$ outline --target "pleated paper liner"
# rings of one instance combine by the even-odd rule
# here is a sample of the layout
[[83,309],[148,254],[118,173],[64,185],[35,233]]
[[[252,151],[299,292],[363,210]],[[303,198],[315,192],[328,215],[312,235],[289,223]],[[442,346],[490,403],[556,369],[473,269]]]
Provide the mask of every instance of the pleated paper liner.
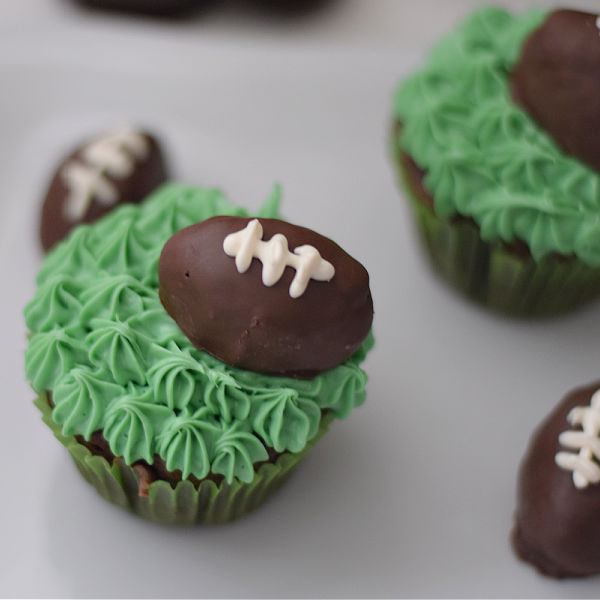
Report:
[[72,436],[64,436],[59,425],[52,420],[51,409],[45,393],[41,393],[34,403],[41,412],[43,420],[52,430],[55,436],[69,451],[80,473],[108,501],[151,521],[163,524],[183,525],[200,524],[223,524],[237,519],[261,505],[291,474],[295,468],[315,444],[327,431],[334,415],[327,414],[322,417],[318,433],[300,453],[283,453],[274,462],[261,465],[251,483],[244,483],[236,479],[229,485],[224,480],[218,485],[210,480],[203,480],[197,489],[190,480],[180,481],[174,489],[167,481],[155,481],[149,485],[147,498],[138,496],[139,473],[135,468],[127,465],[121,457],[115,458],[111,464],[103,457],[95,455]]
[[600,295],[600,268],[590,267],[574,256],[549,255],[538,263],[529,255],[521,256],[511,251],[500,242],[486,242],[481,239],[479,230],[476,224],[466,219],[441,219],[428,207],[418,200],[418,191],[411,185],[408,175],[398,163],[401,179],[408,194],[413,214],[425,252],[433,269],[448,283],[467,297],[491,309],[516,316],[549,316],[565,312],[585,304]]

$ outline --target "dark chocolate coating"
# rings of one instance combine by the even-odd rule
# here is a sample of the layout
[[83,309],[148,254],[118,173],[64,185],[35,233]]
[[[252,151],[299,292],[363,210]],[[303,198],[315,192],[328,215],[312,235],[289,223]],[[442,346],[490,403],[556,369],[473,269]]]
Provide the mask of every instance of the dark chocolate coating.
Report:
[[358,349],[370,330],[373,314],[368,274],[364,267],[332,241],[310,230],[275,219],[259,219],[264,231],[262,241],[267,241],[278,232],[287,238],[290,251],[301,245],[309,244],[317,248],[323,258],[333,264],[336,273],[330,282],[310,280],[304,293],[296,299],[290,297],[289,288],[296,271],[288,266],[279,281],[269,288],[262,283],[262,263],[254,257],[248,270],[241,275],[237,270],[234,258],[228,256],[223,249],[223,241],[228,234],[243,230],[251,218],[222,216],[212,218],[179,231],[168,240],[159,261],[160,297],[164,307],[195,346],[208,352],[230,365],[258,372],[308,378],[343,363]]
[[512,74],[512,87],[513,97],[542,128],[546,130],[562,149],[600,172],[600,67],[600,34],[596,25],[597,15],[569,10],[559,10],[551,13],[541,27],[532,33],[524,44],[521,57]]
[[128,177],[119,179],[115,178],[106,173],[106,179],[112,183],[118,192],[119,201],[115,204],[110,206],[103,205],[94,199],[91,203],[84,217],[79,221],[72,222],[63,215],[63,208],[69,192],[60,173],[65,165],[74,159],[81,161],[82,152],[87,146],[89,142],[80,146],[59,165],[52,179],[42,207],[40,229],[40,236],[43,249],[47,251],[67,235],[72,228],[82,223],[91,223],[111,210],[123,203],[138,203],[167,179],[167,169],[160,146],[154,136],[140,132],[150,142],[150,151],[144,160],[136,159],[134,172]]
[[600,484],[591,484],[580,490],[574,485],[571,471],[560,468],[555,462],[555,453],[566,449],[559,444],[558,437],[564,431],[576,429],[565,419],[570,410],[576,406],[589,406],[591,397],[600,386],[599,382],[592,385],[575,390],[566,396],[535,432],[520,468],[517,506],[512,539],[515,550],[522,559],[534,565],[542,574],[558,578],[587,576],[600,573]]

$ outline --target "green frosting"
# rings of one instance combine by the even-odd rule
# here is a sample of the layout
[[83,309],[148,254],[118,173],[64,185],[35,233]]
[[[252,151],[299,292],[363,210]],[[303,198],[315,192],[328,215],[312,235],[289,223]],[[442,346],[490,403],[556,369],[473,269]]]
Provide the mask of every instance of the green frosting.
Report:
[[404,150],[426,171],[425,184],[435,198],[435,212],[443,218],[458,214],[473,218],[478,223],[484,241],[521,239],[529,245],[532,255],[538,261],[549,253],[572,254],[591,266],[600,266],[600,175],[563,152],[510,98],[509,75],[518,58],[525,38],[542,23],[546,13],[538,10],[517,18],[500,9],[484,8],[478,10],[434,48],[424,68],[410,77],[398,88],[395,98],[395,116],[403,126],[396,142],[396,150]]
[[[254,464],[269,459],[265,445],[280,451],[300,452],[317,433],[324,408],[340,419],[365,400],[366,375],[359,367],[373,343],[371,335],[349,361],[308,381],[264,375],[234,368],[195,348],[164,310],[158,298],[157,264],[164,243],[179,229],[219,214],[248,216],[245,210],[231,206],[219,191],[169,184],[159,190],[139,206],[122,206],[94,224],[79,227],[47,256],[38,276],[38,291],[25,310],[26,323],[32,333],[26,355],[26,374],[36,391],[51,390],[54,406],[52,417],[66,436],[78,434],[88,441],[95,431],[101,430],[113,453],[131,463],[143,459],[152,464],[155,453],[165,460],[168,470],[180,470],[184,478],[190,475],[202,479],[212,472],[231,482],[235,478],[248,483],[254,478]],[[257,216],[278,217],[279,191],[277,187]]]

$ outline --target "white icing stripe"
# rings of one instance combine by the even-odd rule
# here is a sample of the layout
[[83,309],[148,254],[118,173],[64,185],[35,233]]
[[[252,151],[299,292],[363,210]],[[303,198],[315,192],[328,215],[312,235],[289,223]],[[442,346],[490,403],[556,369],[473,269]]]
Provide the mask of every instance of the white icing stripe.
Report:
[[135,131],[129,128],[122,128],[111,132],[91,143],[83,150],[83,158],[88,164],[105,171],[117,179],[128,177],[133,172],[135,165],[134,159],[143,160],[148,155],[150,148],[147,139]]
[[130,127],[123,127],[107,133],[84,148],[81,154],[82,162],[73,159],[62,168],[61,175],[69,194],[63,208],[64,217],[73,222],[81,220],[85,215],[94,199],[107,206],[116,204],[119,200],[117,188],[107,179],[107,174],[116,179],[123,179],[128,177],[134,172],[136,159],[140,161],[146,158],[151,150],[147,138]]
[[240,274],[246,272],[250,266],[253,258],[257,258],[263,263],[262,278],[263,284],[269,287],[275,284],[282,276],[287,265],[295,269],[296,273],[290,285],[289,293],[292,298],[298,298],[305,292],[310,279],[321,281],[330,281],[336,272],[332,264],[322,258],[317,249],[309,245],[298,246],[292,254],[288,248],[287,238],[281,234],[276,234],[267,242],[262,241],[263,229],[258,219],[254,219],[248,223],[244,229],[227,235],[223,243],[223,249],[228,256],[235,257],[236,268]]
[[62,169],[62,178],[69,191],[69,195],[63,207],[64,216],[71,222],[75,222],[81,220],[87,211],[93,197],[104,205],[109,206],[118,202],[118,194],[114,185],[98,170],[78,162],[72,161]]
[[578,489],[586,488],[589,484],[600,483],[600,466],[597,461],[600,460],[600,390],[597,390],[591,398],[590,407],[576,407],[571,410],[567,417],[568,422],[572,425],[581,427],[582,431],[564,431],[559,436],[560,444],[572,450],[578,450],[578,453],[563,451],[556,454],[555,461],[560,468],[573,471],[573,482]]
[[596,23],[596,25],[599,30],[599,36],[600,34],[600,14],[597,18]]

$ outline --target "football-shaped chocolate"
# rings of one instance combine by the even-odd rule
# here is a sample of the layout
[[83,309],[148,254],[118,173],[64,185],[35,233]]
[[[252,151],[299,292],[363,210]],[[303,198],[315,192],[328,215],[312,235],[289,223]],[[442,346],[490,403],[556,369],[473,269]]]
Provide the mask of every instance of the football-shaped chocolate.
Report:
[[62,162],[52,179],[42,209],[40,235],[43,248],[47,251],[68,234],[71,229],[80,223],[90,223],[120,204],[128,202],[138,203],[167,178],[167,171],[161,150],[156,139],[147,133],[128,127],[123,127],[105,133],[78,148]]
[[518,496],[512,540],[517,554],[524,560],[531,563],[543,574],[558,578],[587,576],[600,573],[600,441],[600,381],[592,385],[575,390],[565,397],[534,434],[521,466],[518,485]]
[[600,73],[600,35],[598,15],[569,10],[558,10],[550,14],[541,27],[532,33],[523,46],[521,58],[512,74],[512,90],[515,101],[522,106],[539,125],[548,132],[562,149],[595,169],[600,170]]
[[212,218],[179,231],[169,239],[163,249],[159,262],[160,298],[166,310],[196,347],[205,350],[230,365],[262,373],[308,378],[343,363],[358,349],[370,330],[373,314],[368,274],[364,267],[332,241],[310,230],[275,219],[252,219],[240,217],[222,216]]

